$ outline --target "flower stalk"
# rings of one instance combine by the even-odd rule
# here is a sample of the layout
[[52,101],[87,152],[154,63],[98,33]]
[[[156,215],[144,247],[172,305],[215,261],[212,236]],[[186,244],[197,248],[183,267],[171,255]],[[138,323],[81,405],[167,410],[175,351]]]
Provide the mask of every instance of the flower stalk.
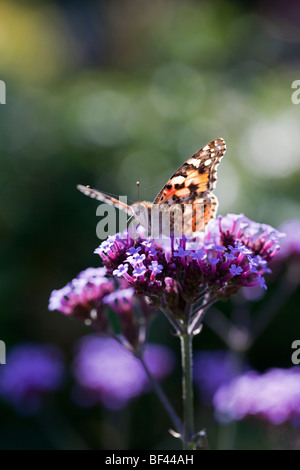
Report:
[[195,449],[193,441],[194,429],[194,403],[193,392],[192,369],[192,343],[193,335],[186,332],[180,335],[181,348],[182,370],[182,394],[183,400],[184,428],[184,432],[182,436],[183,444],[183,449],[187,450],[191,450]]

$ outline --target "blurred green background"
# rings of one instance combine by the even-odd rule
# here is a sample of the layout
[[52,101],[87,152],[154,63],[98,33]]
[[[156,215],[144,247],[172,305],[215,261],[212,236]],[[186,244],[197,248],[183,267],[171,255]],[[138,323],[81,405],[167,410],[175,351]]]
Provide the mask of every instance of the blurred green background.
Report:
[[[97,1],[30,1],[2,0],[0,8],[0,79],[5,81],[7,89],[6,105],[0,105],[0,196],[1,254],[0,290],[1,296],[0,337],[9,349],[22,341],[55,343],[64,350],[67,360],[71,361],[75,341],[90,330],[47,309],[51,289],[61,287],[87,266],[99,266],[99,258],[92,253],[100,242],[96,236],[96,203],[76,191],[76,183],[88,184],[116,195],[127,195],[130,201],[137,199],[136,180],[140,181],[142,199],[152,200],[171,173],[187,158],[212,139],[223,136],[229,149],[220,166],[216,193],[220,201],[219,213],[240,212],[257,221],[278,226],[286,220],[300,216],[300,107],[291,103],[292,82],[300,78],[300,4],[295,0],[282,3],[278,0],[236,1],[117,0]],[[177,445],[167,434],[169,423],[155,396],[149,393],[133,402],[119,414],[102,409],[82,410],[71,401],[68,384],[54,399],[57,414],[29,417],[19,415],[8,405],[1,402],[0,448],[69,448],[116,449],[170,448]],[[300,292],[294,291],[250,351],[247,361],[256,369],[291,366],[291,342],[300,337],[299,312]],[[268,429],[260,422],[240,423],[233,443],[220,442],[220,429],[211,409],[197,400],[197,425],[208,429],[210,447],[259,448],[276,447],[278,429]],[[159,317],[151,329],[151,340],[169,345],[178,354],[178,341],[169,334],[169,326]],[[196,350],[224,348],[222,340],[207,325],[195,342]],[[180,366],[163,385],[180,413]],[[251,315],[260,310],[277,289],[274,278],[266,297],[251,304]],[[218,306],[227,316],[240,299]],[[62,433],[63,423],[71,431]]]

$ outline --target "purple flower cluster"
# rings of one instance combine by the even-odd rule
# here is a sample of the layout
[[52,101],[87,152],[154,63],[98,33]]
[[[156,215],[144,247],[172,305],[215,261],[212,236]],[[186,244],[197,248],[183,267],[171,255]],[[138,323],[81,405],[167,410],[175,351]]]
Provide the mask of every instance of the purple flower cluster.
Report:
[[275,425],[290,421],[299,421],[300,415],[300,370],[297,366],[289,369],[272,369],[263,374],[259,374],[253,371],[248,372],[234,379],[227,385],[222,386],[216,393],[214,397],[214,404],[219,420],[240,420],[247,417],[254,416],[261,418]]
[[[279,239],[285,235],[271,226],[266,224],[260,224],[249,219],[242,214],[238,215],[233,214],[229,214],[224,217],[219,217],[219,230],[215,230],[214,234],[217,240],[221,237],[221,244],[227,247],[238,241],[248,248],[249,248],[252,254],[260,257],[262,261],[269,262],[276,254],[280,248],[280,244]],[[215,221],[211,224],[215,227]]]
[[135,292],[149,297],[154,305],[161,305],[166,306],[176,315],[183,315],[183,306],[187,303],[194,304],[202,293],[209,293],[210,298],[219,299],[226,298],[236,292],[242,287],[259,286],[266,289],[265,281],[263,275],[269,271],[268,262],[274,257],[278,250],[280,233],[269,225],[255,223],[242,215],[230,214],[217,220],[213,220],[208,224],[205,234],[190,240],[184,237],[177,242],[173,239],[152,240],[140,234],[137,239],[133,239],[127,231],[110,237],[96,249],[95,253],[99,254],[108,273],[117,277],[126,279],[129,284],[134,287]]
[[42,405],[44,396],[59,389],[62,384],[64,368],[63,361],[60,351],[54,345],[40,345],[28,343],[16,346],[9,352],[6,365],[0,369],[0,394],[1,398],[14,406],[19,411],[26,413],[34,413],[38,411]]
[[91,325],[99,332],[106,334],[114,334],[108,315],[111,310],[116,314],[120,329],[123,336],[130,345],[135,348],[139,345],[140,336],[145,336],[144,331],[141,332],[139,320],[136,314],[136,308],[143,313],[143,328],[151,311],[145,299],[135,294],[134,289],[122,278],[118,284],[111,278],[106,277],[106,268],[88,268],[80,274],[63,288],[53,291],[50,297],[49,304],[49,310],[57,310],[64,314],[82,321],[87,325]]
[[[133,398],[138,396],[149,388],[149,382],[140,361],[131,354],[112,338],[102,338],[95,335],[90,335],[83,338],[79,343],[74,361],[73,368],[74,374],[77,381],[77,389],[73,392],[77,402],[85,406],[91,406],[100,402],[105,406],[114,409],[122,408]],[[167,376],[172,370],[174,366],[174,357],[172,351],[165,347],[160,345],[148,344],[144,354],[144,360],[148,367],[154,378],[161,379]]]
[[[70,315],[89,324],[97,324],[101,328],[106,328],[106,320],[103,315],[103,307],[101,300],[116,289],[113,280],[109,279],[105,276],[106,272],[105,268],[89,268],[79,274],[77,278],[74,279],[65,286],[58,290],[54,290],[51,294],[49,302],[49,311],[57,310],[66,315]],[[91,316],[86,316],[88,311]]]

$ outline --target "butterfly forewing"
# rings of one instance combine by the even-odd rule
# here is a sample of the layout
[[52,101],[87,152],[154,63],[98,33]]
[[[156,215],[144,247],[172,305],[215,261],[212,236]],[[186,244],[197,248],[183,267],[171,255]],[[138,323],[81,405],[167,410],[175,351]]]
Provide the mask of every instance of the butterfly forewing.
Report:
[[77,189],[80,191],[84,194],[96,200],[106,203],[126,212],[128,214],[133,216],[133,212],[130,206],[102,192],[92,188],[88,186],[81,185],[77,185]]
[[191,202],[214,189],[216,182],[216,170],[218,165],[226,150],[225,141],[221,138],[212,141],[201,149],[185,162],[172,176],[154,200],[155,204],[167,203],[170,205],[187,201]]
[[182,226],[184,235],[190,235],[194,232],[203,231],[208,223],[216,214],[218,205],[218,201],[216,197],[212,192],[216,184],[217,176],[217,167],[225,153],[226,149],[226,143],[221,137],[210,142],[191,157],[176,171],[154,200],[154,204],[165,207],[167,205],[171,207],[175,204],[183,205],[183,220],[171,220],[175,227]]

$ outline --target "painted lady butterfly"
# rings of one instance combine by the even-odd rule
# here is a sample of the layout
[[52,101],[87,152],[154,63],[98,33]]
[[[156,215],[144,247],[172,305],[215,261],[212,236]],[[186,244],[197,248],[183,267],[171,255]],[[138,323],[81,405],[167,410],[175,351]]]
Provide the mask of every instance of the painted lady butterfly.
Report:
[[206,145],[185,162],[173,175],[155,198],[153,203],[147,202],[139,202],[130,206],[101,192],[86,186],[78,185],[77,188],[86,195],[95,199],[112,205],[134,217],[138,223],[147,228],[152,236],[163,233],[168,235],[173,234],[181,234],[190,235],[195,232],[204,231],[207,224],[217,213],[218,201],[212,191],[215,187],[217,179],[217,167],[225,153],[226,147],[224,139],[220,138],[212,141]]

